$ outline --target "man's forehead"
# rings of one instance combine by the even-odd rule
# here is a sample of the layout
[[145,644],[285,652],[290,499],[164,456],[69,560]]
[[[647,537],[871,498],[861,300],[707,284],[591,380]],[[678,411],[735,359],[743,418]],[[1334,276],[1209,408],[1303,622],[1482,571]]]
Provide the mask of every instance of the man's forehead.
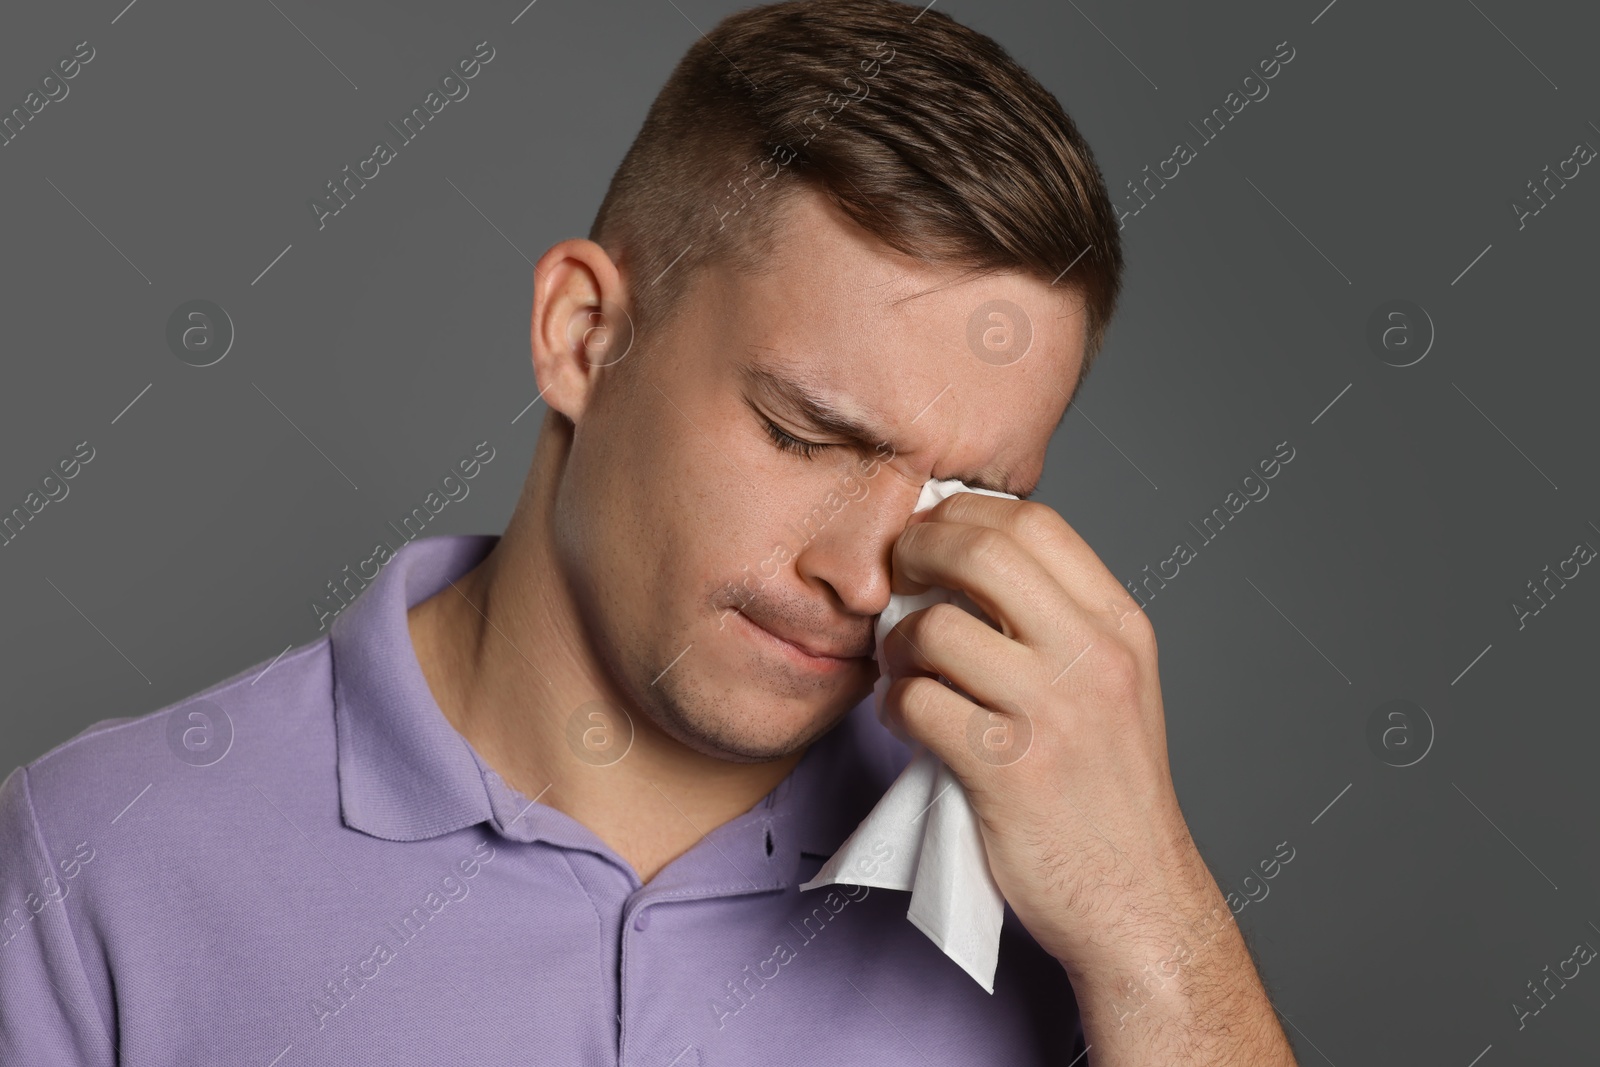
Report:
[[881,282],[875,288],[884,307],[898,309],[917,301],[930,302],[927,298],[946,293],[964,296],[972,291],[976,283],[988,279],[1008,276],[1006,272],[973,268],[965,269],[943,267],[930,269],[930,265],[911,259],[906,267],[890,267]]

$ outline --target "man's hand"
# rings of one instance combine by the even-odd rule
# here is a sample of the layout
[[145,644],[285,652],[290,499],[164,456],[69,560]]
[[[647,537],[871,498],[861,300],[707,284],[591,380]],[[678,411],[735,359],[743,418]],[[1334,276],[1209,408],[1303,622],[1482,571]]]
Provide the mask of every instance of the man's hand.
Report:
[[997,624],[998,630],[950,603],[909,613],[885,638],[884,651],[891,678],[885,713],[906,734],[930,748],[960,779],[979,818],[991,871],[1002,893],[1034,939],[1064,965],[1076,991],[1094,1067],[1126,1063],[1291,1064],[1295,1062],[1223,896],[1193,842],[1178,804],[1169,768],[1154,633],[1147,617],[1085,542],[1055,511],[1041,503],[959,492],[912,516],[892,553],[893,592],[914,594],[934,585],[963,591]]

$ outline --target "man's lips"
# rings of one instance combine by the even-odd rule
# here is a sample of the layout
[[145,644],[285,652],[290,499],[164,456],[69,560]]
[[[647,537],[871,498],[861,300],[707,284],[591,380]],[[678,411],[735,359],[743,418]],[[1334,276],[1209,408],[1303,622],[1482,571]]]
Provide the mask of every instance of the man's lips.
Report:
[[874,649],[869,645],[864,651],[860,647],[850,648],[830,645],[826,642],[813,639],[757,619],[745,613],[741,613],[749,621],[772,636],[794,646],[802,652],[815,658],[846,660],[871,658]]

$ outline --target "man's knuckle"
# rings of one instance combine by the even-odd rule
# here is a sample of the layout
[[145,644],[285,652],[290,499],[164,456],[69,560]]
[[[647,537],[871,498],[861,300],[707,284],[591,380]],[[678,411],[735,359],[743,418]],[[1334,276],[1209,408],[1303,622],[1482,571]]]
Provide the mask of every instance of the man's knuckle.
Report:
[[1052,509],[1039,501],[1026,501],[1012,511],[1008,524],[1010,533],[1018,540],[1033,546],[1043,546],[1053,541],[1060,533],[1060,516]]
[[1129,646],[1113,642],[1105,645],[1097,657],[1095,673],[1098,687],[1109,697],[1121,699],[1131,696],[1137,692],[1142,674],[1138,655]]
[[930,606],[922,612],[917,627],[918,633],[930,643],[937,643],[949,637],[955,628],[961,626],[966,618],[971,618],[962,608],[948,601],[941,601]]

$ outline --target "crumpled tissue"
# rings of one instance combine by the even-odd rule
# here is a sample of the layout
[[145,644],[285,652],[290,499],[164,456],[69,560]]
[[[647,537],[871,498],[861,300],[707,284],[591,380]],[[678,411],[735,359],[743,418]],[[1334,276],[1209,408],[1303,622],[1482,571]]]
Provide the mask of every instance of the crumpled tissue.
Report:
[[[912,740],[913,758],[854,832],[801,891],[831,884],[850,884],[912,892],[906,917],[992,995],[1005,901],[990,872],[977,816],[957,776],[924,746]],[[881,674],[873,690],[879,722],[884,720],[884,700],[891,681],[883,655],[883,639],[905,615],[938,602],[952,602],[992,625],[992,621],[963,591],[932,587],[918,595],[893,595],[876,623],[876,657]],[[1014,495],[973,488],[956,479],[931,480],[925,484],[913,511],[923,511],[956,492],[973,492],[1016,499]]]

